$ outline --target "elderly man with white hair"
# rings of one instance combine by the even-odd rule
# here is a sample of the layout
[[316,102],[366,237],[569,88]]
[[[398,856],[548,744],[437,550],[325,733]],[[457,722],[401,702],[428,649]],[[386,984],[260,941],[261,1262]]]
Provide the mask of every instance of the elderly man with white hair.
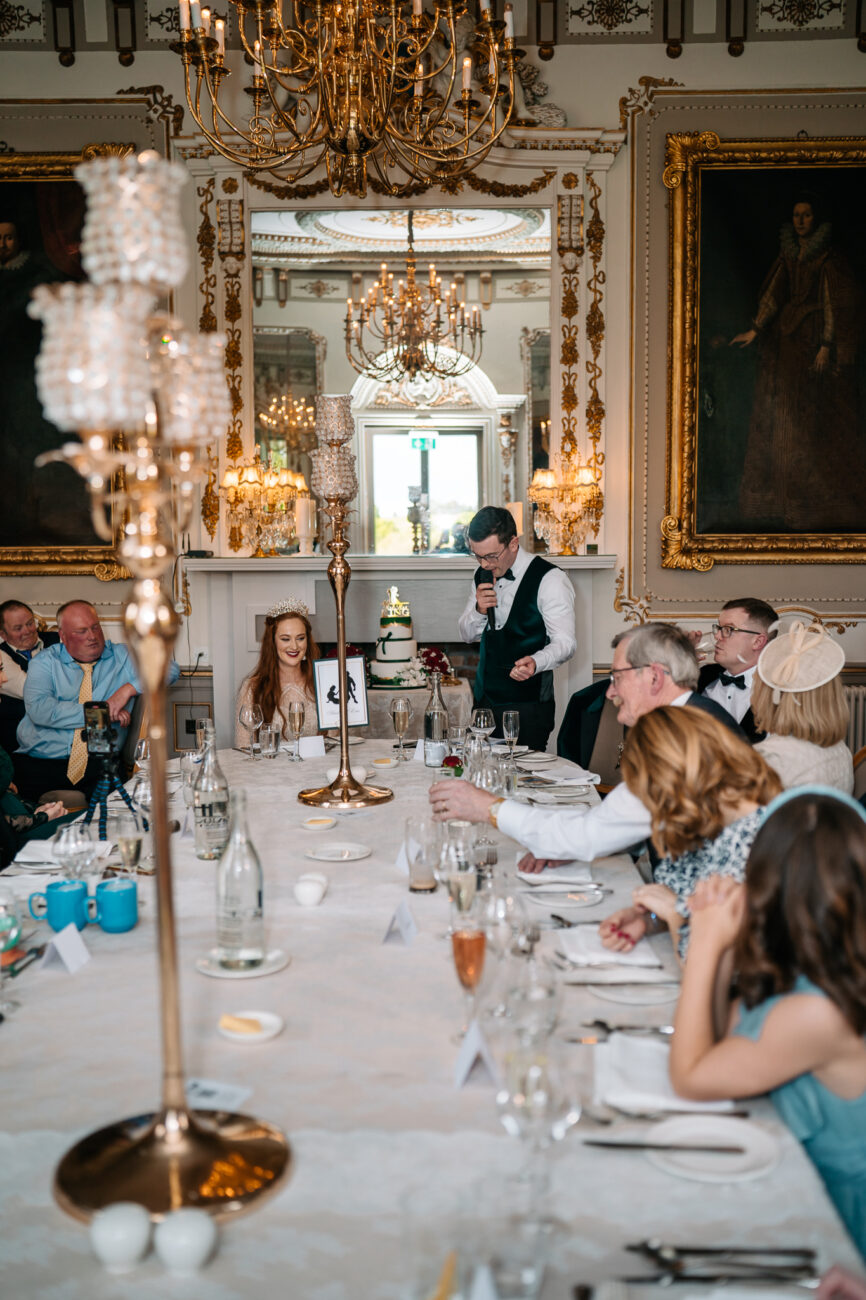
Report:
[[[17,730],[19,748],[12,756],[19,793],[23,799],[37,799],[45,791],[55,789],[77,789],[89,797],[100,774],[90,759],[80,732],[84,725],[84,702],[105,701],[117,730],[117,746],[121,749],[130,720],[130,705],[142,688],[127,648],[106,639],[96,609],[86,601],[74,600],[62,605],[56,614],[60,644],[45,649],[29,666],[24,691],[25,716]],[[181,671],[173,660],[168,681],[176,681]]]

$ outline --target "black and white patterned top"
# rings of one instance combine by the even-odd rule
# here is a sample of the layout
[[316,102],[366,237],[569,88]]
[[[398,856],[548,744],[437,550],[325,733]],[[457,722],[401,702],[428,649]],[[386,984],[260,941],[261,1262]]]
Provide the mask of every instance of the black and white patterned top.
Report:
[[680,933],[679,949],[681,957],[685,957],[689,937],[688,924],[689,912],[688,901],[698,882],[712,875],[729,876],[740,882],[744,879],[746,863],[754,840],[765,815],[765,808],[760,808],[723,828],[714,840],[707,839],[697,848],[685,852],[675,859],[665,855],[659,862],[654,872],[655,882],[670,888],[677,898],[677,912],[687,920]]

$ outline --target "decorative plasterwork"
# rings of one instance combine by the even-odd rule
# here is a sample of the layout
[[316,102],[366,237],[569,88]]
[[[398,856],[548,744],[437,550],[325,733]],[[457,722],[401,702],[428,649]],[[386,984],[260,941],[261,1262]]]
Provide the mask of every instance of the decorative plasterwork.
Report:
[[44,12],[41,0],[29,0],[25,3],[14,3],[10,0],[0,0],[0,40],[10,43],[42,41],[46,39]]
[[646,35],[652,33],[654,21],[653,8],[654,0],[572,0],[568,10],[568,33],[574,36],[589,35],[620,36]]
[[184,111],[183,106],[179,104],[175,105],[171,94],[164,91],[163,87],[158,84],[141,87],[134,87],[118,90],[117,95],[143,96],[147,102],[150,121],[165,122],[167,129],[170,125],[172,137],[177,138],[183,129]]
[[845,26],[845,6],[842,0],[757,0],[756,27],[759,32],[778,34],[785,32],[808,32],[842,30]]

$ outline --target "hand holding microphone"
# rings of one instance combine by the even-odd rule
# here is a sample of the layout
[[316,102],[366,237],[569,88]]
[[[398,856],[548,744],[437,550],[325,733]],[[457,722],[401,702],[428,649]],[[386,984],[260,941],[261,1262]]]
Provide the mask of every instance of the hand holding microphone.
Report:
[[479,567],[474,573],[474,580],[476,588],[476,608],[482,613],[486,612],[489,630],[495,630],[495,615],[494,610],[497,604],[495,588],[490,575],[483,567]]

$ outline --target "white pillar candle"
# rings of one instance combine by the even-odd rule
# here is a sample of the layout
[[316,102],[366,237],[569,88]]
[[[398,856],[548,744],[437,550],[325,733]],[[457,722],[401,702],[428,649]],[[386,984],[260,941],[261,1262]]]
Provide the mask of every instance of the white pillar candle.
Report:
[[179,0],[179,14],[180,28],[181,32],[190,30],[190,0]]
[[191,22],[193,29],[199,29],[202,25],[200,4],[198,0],[190,0],[190,10]]
[[504,9],[505,35],[506,39],[514,39],[514,30],[513,7],[511,3],[506,3]]
[[463,58],[462,73],[462,89],[469,92],[471,85],[471,78],[472,62],[469,56]]
[[215,19],[215,29],[218,48],[218,52],[221,56],[225,54],[225,24],[223,19]]

